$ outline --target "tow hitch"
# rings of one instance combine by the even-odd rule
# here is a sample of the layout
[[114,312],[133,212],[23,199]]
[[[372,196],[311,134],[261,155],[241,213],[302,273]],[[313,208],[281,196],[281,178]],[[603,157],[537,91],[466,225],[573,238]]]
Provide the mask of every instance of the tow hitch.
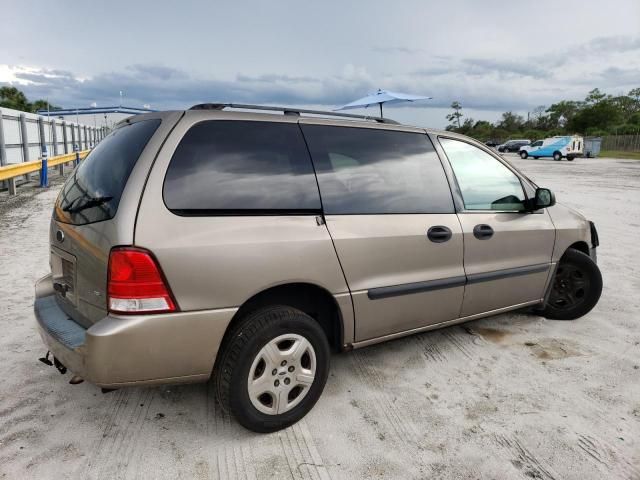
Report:
[[[46,365],[50,366],[54,366],[61,374],[66,374],[67,370],[66,366],[59,361],[55,356],[51,355],[51,351],[47,351],[45,356],[37,359]],[[83,382],[84,380],[79,375],[74,375],[68,383],[75,385]],[[50,355],[53,359],[53,361],[49,360]]]

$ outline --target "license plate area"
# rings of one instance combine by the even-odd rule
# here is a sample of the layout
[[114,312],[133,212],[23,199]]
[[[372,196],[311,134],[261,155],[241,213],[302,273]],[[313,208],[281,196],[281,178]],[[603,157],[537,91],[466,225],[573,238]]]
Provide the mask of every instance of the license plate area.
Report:
[[76,284],[76,258],[73,256],[56,248],[51,250],[51,265],[53,285],[57,296],[75,305],[77,301]]

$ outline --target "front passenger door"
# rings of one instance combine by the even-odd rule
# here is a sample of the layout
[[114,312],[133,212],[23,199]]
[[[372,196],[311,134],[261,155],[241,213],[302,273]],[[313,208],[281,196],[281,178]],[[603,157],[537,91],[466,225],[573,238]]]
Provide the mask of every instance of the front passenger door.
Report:
[[526,196],[519,177],[504,163],[485,151],[465,141],[440,137],[439,141],[451,165],[462,200],[462,207],[458,213],[464,236],[464,266],[467,277],[461,317],[483,313],[503,308],[534,303],[542,299],[551,264],[551,259],[555,238],[555,228],[546,209],[531,213],[525,209]]

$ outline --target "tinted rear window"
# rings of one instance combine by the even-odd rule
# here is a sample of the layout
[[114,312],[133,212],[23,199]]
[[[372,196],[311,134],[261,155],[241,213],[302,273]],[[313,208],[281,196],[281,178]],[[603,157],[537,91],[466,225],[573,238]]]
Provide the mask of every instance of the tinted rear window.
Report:
[[310,150],[316,170],[325,213],[331,214],[454,213],[454,208],[451,193],[442,165],[429,138],[424,134],[373,129],[312,125],[303,125],[302,128]]
[[107,220],[115,216],[124,189],[130,174],[142,151],[161,123],[160,119],[152,119],[138,122],[120,127],[103,139],[79,165],[63,187],[59,195],[55,212],[57,220],[78,225]]
[[163,193],[166,206],[175,213],[183,215],[211,215],[229,213],[303,213],[320,210],[321,206],[316,179],[304,140],[297,124],[265,122],[212,120],[201,122],[193,126],[184,136],[173,155],[166,174]]

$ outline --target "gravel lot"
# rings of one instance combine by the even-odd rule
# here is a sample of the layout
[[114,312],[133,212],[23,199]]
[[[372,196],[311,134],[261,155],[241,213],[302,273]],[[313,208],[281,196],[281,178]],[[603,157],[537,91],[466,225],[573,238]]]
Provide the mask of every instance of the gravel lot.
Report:
[[219,410],[208,385],[127,389],[104,394],[92,384],[68,385],[69,374],[62,376],[36,359],[46,352],[35,330],[32,309],[34,280],[48,272],[47,228],[58,186],[44,191],[23,187],[19,202],[0,192],[0,365],[0,478],[140,478],[321,479],[391,478],[514,479],[640,479],[640,161],[607,159],[579,159],[575,161],[523,160],[511,154],[507,157],[543,186],[553,188],[559,201],[579,209],[597,224],[602,245],[598,253],[605,286],[601,302],[588,316],[573,322],[550,321],[529,314],[507,314],[410,337],[350,353],[332,356],[332,371],[325,392],[311,414],[292,428],[266,436],[247,432]]

